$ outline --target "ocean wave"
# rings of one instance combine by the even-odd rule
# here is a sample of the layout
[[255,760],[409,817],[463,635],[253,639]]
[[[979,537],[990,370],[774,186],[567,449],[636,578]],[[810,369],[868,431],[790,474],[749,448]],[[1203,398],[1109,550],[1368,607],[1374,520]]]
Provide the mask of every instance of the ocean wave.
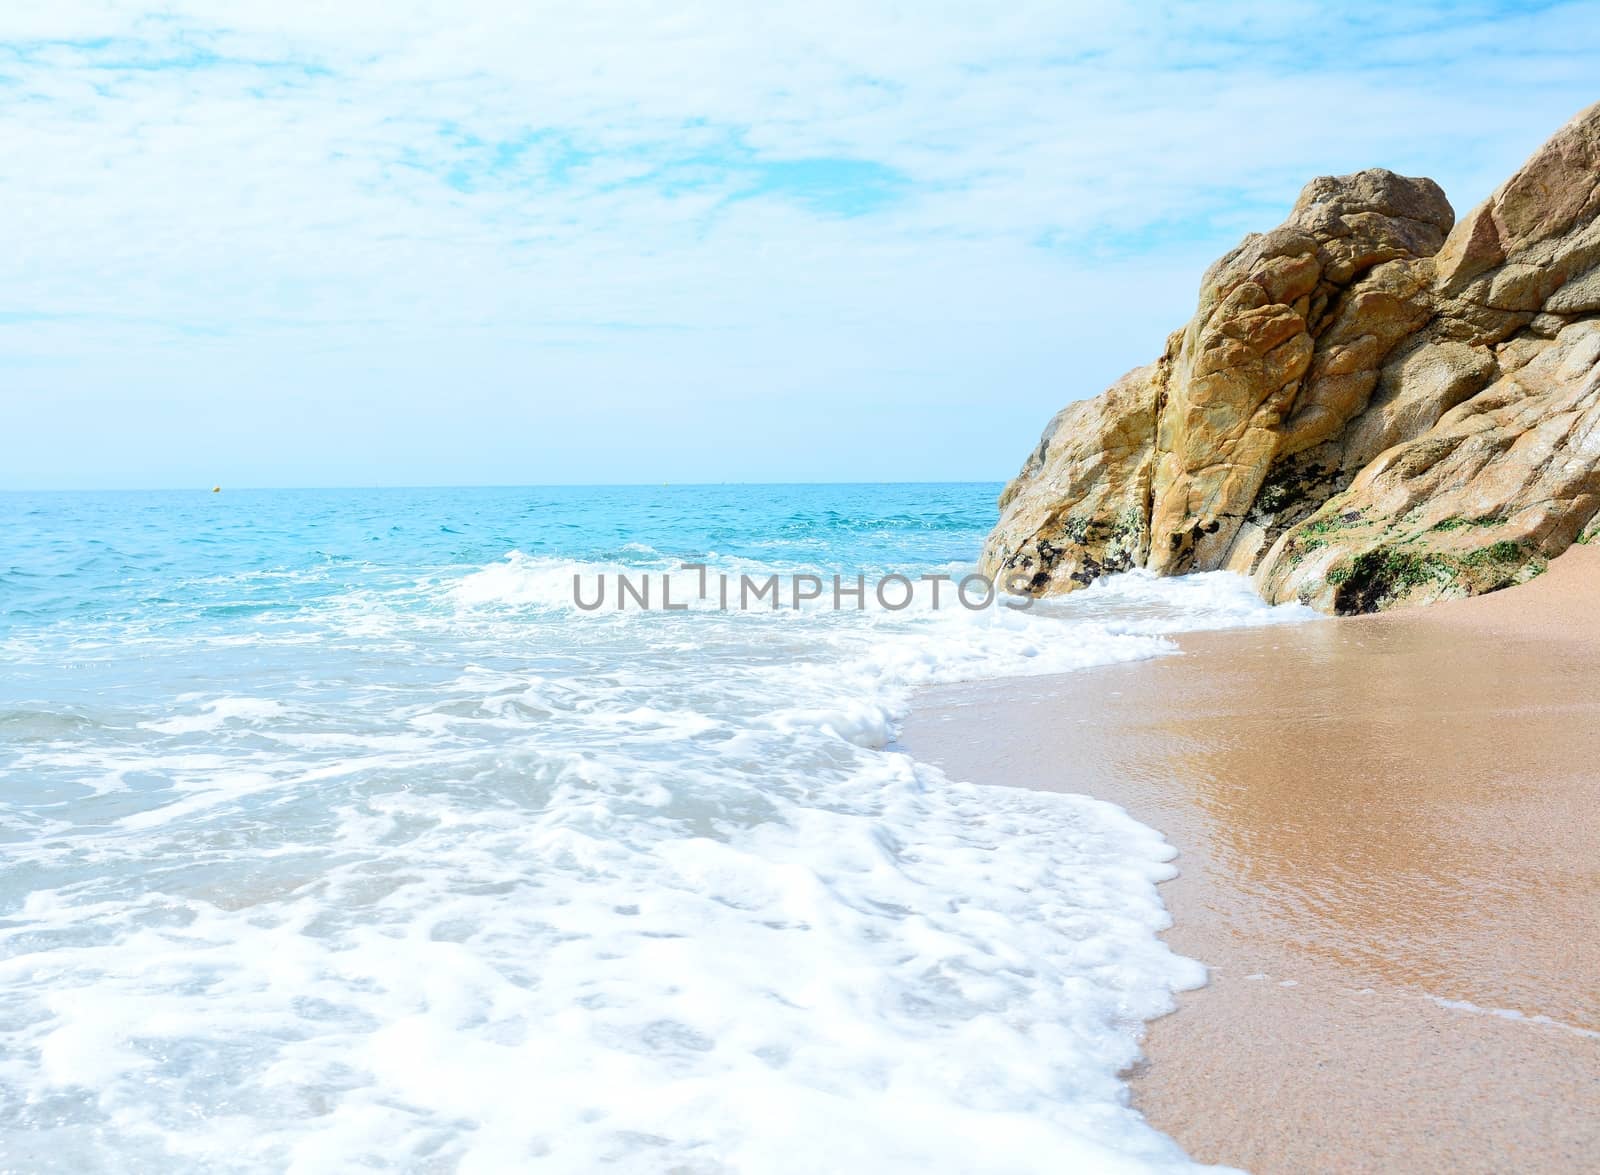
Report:
[[[12,879],[0,938],[0,1151],[17,1156],[46,1136],[56,1163],[85,1170],[428,1168],[575,1170],[1187,1170],[1187,1158],[1129,1108],[1119,1073],[1137,1058],[1140,1025],[1205,976],[1158,939],[1167,922],[1155,885],[1172,874],[1171,848],[1120,810],[1084,797],[966,785],[887,747],[917,688],[930,683],[1056,672],[1171,653],[1174,631],[1298,618],[1262,608],[1236,576],[1160,582],[1125,576],[1037,608],[583,614],[572,605],[572,576],[677,567],[664,542],[583,561],[520,552],[470,566],[425,561],[324,580],[293,620],[223,616],[145,628],[121,660],[84,662],[121,685],[116,715],[74,707],[73,678],[47,676],[54,645],[37,633],[32,683],[93,724],[40,722],[37,703],[6,702],[31,734],[0,749],[7,778],[28,781],[0,798]],[[707,560],[735,574],[788,574],[778,561],[725,554]],[[126,621],[102,618],[99,639],[113,639]],[[274,589],[293,599],[307,584],[286,577]],[[927,568],[952,570],[932,547]]]

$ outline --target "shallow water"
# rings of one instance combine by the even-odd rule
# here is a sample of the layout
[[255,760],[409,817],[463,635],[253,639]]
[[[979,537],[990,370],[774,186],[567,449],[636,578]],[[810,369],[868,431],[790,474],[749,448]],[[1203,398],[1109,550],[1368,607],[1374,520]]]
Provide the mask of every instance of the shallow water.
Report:
[[1127,1109],[1118,1071],[1136,1057],[1138,1026],[1203,974],[1158,941],[1169,847],[1118,809],[1080,798],[960,785],[888,748],[911,689],[927,682],[1066,670],[1163,654],[1172,630],[1285,620],[1225,575],[1166,582],[1126,576],[1047,608],[935,608],[753,611],[582,611],[572,605],[572,575],[673,570],[685,559],[734,573],[964,573],[993,519],[994,485],[0,495],[0,1161],[33,1170],[344,1169],[368,1162],[420,1170],[760,1170],[1025,1170],[1183,1168],[1184,1155]]
[[[1180,1013],[1151,1026],[1134,1087],[1136,1104],[1197,1156],[1263,1173],[1326,1170],[1333,1154],[1341,1172],[1594,1170],[1600,1142],[1600,896],[1592,732],[1600,727],[1600,670],[1588,622],[1600,591],[1600,561],[1572,564],[1577,551],[1526,588],[1430,609],[1256,631],[1186,635],[1183,656],[1043,680],[1020,700],[1010,681],[923,691],[901,734],[906,746],[952,773],[993,782],[1035,767],[1033,785],[1106,797],[1166,833],[1180,850],[1181,878],[1161,890],[1176,923],[1166,941],[1212,967],[1209,987],[1184,999]],[[979,749],[961,735],[984,728],[994,741]]]

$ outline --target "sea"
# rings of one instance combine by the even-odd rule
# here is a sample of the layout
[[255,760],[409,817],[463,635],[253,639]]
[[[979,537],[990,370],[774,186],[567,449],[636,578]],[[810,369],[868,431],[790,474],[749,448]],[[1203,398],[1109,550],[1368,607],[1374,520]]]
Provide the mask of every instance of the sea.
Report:
[[[1174,632],[1298,620],[1301,608],[1267,609],[1240,578],[1218,573],[1165,581],[1134,572],[1026,609],[1002,592],[981,608],[953,598],[996,518],[996,484],[0,493],[0,1171],[1096,1172],[1189,1170],[1187,1156],[1130,1108],[1123,1072],[1137,1059],[1142,1026],[1206,976],[1157,937],[1168,924],[1156,884],[1174,874],[1172,847],[1117,808],[1090,798],[950,779],[894,743],[919,686],[1003,677],[1026,679],[1175,653]],[[722,602],[717,584],[774,577],[776,601]],[[1040,762],[1039,777],[1071,786],[1073,763]]]

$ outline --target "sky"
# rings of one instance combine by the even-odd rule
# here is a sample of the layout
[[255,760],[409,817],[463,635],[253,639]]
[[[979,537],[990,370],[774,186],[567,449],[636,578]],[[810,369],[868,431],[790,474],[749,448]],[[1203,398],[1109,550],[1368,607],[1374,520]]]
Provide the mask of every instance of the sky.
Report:
[[8,0],[0,9],[0,212],[11,244],[0,252],[0,488],[1001,480],[1013,475],[1051,414],[1155,356],[1192,311],[1202,269],[1246,234],[1279,224],[1306,180],[1372,166],[1435,177],[1462,215],[1600,91],[1600,0],[1554,4],[1096,3],[687,0],[677,3],[382,0],[123,3],[118,0]]

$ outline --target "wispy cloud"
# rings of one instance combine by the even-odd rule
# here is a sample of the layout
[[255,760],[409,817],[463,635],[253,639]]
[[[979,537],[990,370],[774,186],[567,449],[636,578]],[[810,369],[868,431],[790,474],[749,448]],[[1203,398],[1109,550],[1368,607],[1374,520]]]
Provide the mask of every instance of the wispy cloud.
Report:
[[[1319,4],[1095,4],[695,3],[167,3],[55,0],[0,10],[0,200],[15,246],[0,256],[0,394],[75,467],[141,427],[128,404],[150,394],[226,401],[246,420],[286,381],[311,381],[326,405],[369,403],[374,386],[390,390],[388,435],[438,438],[437,387],[457,377],[525,424],[517,398],[597,394],[666,428],[690,465],[740,444],[749,456],[705,476],[1003,474],[1049,410],[1150,354],[1187,311],[1200,264],[1249,229],[1271,226],[1311,175],[1378,165],[1437,177],[1462,211],[1600,89],[1600,4],[1327,7]],[[786,445],[754,459],[779,414],[779,391],[824,412],[887,419],[916,410],[916,455],[872,464],[873,444],[816,430],[809,467]],[[560,445],[443,428],[458,449],[476,445],[486,480],[580,478],[616,413]],[[385,475],[381,452],[357,476],[380,480],[459,479],[470,460]],[[14,441],[0,479],[37,480],[40,444]],[[199,429],[144,439],[152,463],[206,442]],[[89,402],[119,429],[98,438],[79,409]],[[635,463],[661,452],[660,434],[622,447]],[[638,476],[692,476],[663,455]],[[261,453],[228,458],[274,477]],[[677,400],[677,425],[654,400]]]

